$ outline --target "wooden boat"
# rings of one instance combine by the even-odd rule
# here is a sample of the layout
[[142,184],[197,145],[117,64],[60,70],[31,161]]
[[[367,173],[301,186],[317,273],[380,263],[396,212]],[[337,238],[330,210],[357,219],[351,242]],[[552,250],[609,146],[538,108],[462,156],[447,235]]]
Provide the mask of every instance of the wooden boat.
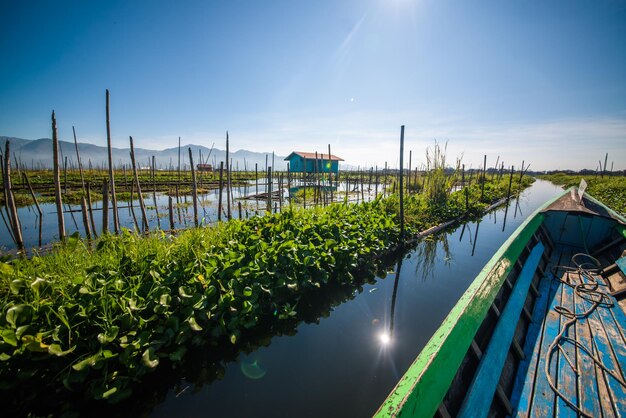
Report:
[[421,417],[552,416],[626,416],[626,300],[621,299],[626,295],[626,219],[592,198],[572,188],[544,205],[525,221],[496,253],[479,274],[379,409],[375,416]]

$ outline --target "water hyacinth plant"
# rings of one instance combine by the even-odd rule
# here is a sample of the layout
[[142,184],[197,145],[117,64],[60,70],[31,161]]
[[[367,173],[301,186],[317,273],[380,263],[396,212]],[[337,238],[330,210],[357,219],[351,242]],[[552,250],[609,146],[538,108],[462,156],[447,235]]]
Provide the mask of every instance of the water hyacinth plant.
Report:
[[[49,395],[61,403],[65,396],[78,394],[81,398],[116,402],[128,397],[139,382],[158,367],[175,367],[183,362],[187,351],[193,347],[215,348],[226,345],[238,346],[251,331],[283,321],[293,321],[297,316],[299,302],[308,294],[333,286],[355,287],[374,272],[383,256],[399,245],[398,195],[361,204],[335,204],[308,210],[292,208],[283,212],[184,231],[175,236],[158,231],[146,237],[127,231],[118,236],[105,234],[97,239],[94,248],[75,235],[47,255],[0,260],[0,385],[7,396],[2,397],[3,409],[24,413],[29,401]],[[445,178],[445,157],[438,155],[431,193],[414,194],[407,197],[405,211],[409,234],[451,219],[477,215],[490,203],[506,195],[508,183],[505,178],[488,182],[483,193],[477,183],[468,188],[469,206],[463,189],[450,194],[452,179]],[[446,192],[445,202],[437,195]],[[531,182],[525,177],[522,188]]]

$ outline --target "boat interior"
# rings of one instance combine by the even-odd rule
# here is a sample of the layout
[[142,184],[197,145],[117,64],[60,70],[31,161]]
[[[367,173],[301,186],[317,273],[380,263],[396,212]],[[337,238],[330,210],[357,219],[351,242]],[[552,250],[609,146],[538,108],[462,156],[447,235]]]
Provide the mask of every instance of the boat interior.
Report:
[[622,219],[592,200],[584,198],[582,206],[573,191],[571,196],[566,195],[542,211],[543,222],[529,241],[504,282],[471,344],[449,390],[435,415],[440,417],[459,416],[486,416],[475,411],[488,411],[487,416],[523,416],[544,417],[548,416],[601,417],[626,415],[626,229]]

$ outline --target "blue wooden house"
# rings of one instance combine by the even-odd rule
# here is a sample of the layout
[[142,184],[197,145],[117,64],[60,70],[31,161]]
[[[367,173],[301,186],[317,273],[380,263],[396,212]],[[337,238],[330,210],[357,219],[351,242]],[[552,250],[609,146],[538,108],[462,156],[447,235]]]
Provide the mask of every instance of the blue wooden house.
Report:
[[317,172],[322,173],[326,173],[331,172],[337,174],[339,171],[339,161],[345,161],[341,158],[333,155],[317,153],[317,158],[316,153],[306,152],[297,152],[295,151],[285,158],[285,161],[289,161],[291,172],[309,173],[313,173]]

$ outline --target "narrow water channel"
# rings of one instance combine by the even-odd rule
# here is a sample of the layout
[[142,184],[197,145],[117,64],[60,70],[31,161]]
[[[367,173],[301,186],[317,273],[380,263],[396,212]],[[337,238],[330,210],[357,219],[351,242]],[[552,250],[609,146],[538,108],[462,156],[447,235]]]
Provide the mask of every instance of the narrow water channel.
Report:
[[527,216],[547,200],[557,194],[561,188],[539,179],[516,200],[507,209],[503,207],[485,216],[481,221],[469,223],[420,243],[416,248],[408,252],[387,276],[367,285],[352,299],[334,308],[329,316],[316,323],[302,323],[297,327],[295,335],[274,337],[269,344],[248,354],[240,354],[236,361],[227,364],[221,378],[199,388],[182,380],[151,413],[154,417],[189,417],[200,416],[223,417],[368,417],[374,413],[421,350],[474,278],[494,253]]

